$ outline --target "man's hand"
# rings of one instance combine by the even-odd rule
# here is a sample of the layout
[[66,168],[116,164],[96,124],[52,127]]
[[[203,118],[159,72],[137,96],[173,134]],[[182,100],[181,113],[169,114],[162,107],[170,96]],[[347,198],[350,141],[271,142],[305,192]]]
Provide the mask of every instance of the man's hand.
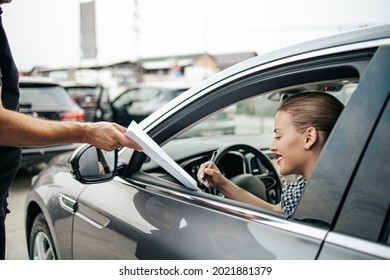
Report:
[[98,148],[109,151],[117,149],[121,147],[126,147],[134,149],[138,151],[142,151],[142,147],[137,144],[133,141],[128,138],[124,135],[127,130],[123,127],[118,124],[109,122],[97,122],[95,123],[89,123],[86,131],[85,140],[86,143],[89,143]]

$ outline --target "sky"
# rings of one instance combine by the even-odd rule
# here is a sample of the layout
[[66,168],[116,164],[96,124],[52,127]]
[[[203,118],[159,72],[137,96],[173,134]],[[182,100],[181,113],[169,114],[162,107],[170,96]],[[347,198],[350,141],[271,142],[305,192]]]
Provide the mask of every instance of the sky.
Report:
[[34,66],[57,67],[69,67],[90,64],[107,64],[140,58],[199,53],[219,54],[241,52],[256,52],[260,54],[301,42],[365,26],[390,23],[390,0],[200,0],[95,0],[96,10],[96,33],[97,55],[96,59],[82,59],[80,48],[80,3],[89,0],[14,0],[9,4],[3,4],[3,21],[17,66],[22,71],[30,71]]

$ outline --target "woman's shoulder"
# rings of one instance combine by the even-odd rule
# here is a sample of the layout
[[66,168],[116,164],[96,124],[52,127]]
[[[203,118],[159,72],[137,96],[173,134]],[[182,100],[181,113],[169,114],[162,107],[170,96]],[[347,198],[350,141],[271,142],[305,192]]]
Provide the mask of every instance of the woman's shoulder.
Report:
[[301,189],[305,188],[305,187],[307,183],[306,179],[302,177],[300,178],[296,181],[297,182],[291,183],[289,184],[284,187],[283,190],[284,191],[290,190],[298,188]]

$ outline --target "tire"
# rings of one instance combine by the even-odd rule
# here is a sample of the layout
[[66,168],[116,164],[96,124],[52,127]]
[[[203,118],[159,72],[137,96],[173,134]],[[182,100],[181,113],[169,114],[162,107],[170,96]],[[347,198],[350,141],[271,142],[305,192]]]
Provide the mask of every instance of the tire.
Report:
[[39,214],[35,219],[32,226],[30,234],[29,251],[29,258],[32,260],[56,260],[57,258],[53,241],[45,218],[43,214]]

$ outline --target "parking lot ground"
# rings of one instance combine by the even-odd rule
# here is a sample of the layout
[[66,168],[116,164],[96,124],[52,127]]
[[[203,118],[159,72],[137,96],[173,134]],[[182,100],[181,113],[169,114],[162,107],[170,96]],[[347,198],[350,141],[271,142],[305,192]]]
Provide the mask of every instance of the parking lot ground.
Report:
[[10,193],[8,198],[9,208],[11,212],[7,215],[6,222],[7,239],[6,240],[7,243],[6,260],[28,260],[27,246],[26,241],[25,229],[24,220],[25,220],[24,213],[24,207],[26,195],[30,187],[31,179],[37,172],[28,172],[21,170],[17,175],[10,189]]

